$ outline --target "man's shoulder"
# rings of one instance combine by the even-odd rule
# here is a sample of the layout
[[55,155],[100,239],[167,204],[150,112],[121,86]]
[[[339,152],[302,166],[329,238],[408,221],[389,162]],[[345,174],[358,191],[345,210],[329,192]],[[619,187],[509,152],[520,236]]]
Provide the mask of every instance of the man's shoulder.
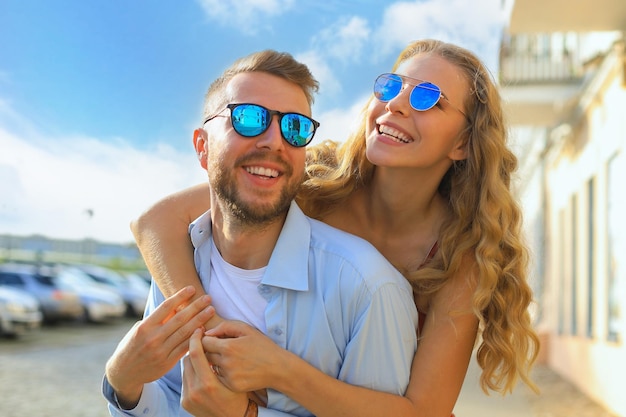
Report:
[[333,226],[331,226],[323,222],[312,218],[308,218],[311,225],[311,233],[313,238],[317,241],[321,243],[335,244],[339,247],[347,246],[351,247],[355,246],[362,250],[379,252],[374,246],[366,240],[360,237],[344,231]]
[[314,219],[309,219],[311,226],[311,249],[322,251],[344,258],[345,260],[363,268],[375,268],[390,269],[397,273],[397,271],[377,249],[369,242],[362,238],[336,228]]
[[[311,245],[310,249],[317,265],[322,265],[326,276],[328,270],[337,271],[341,276],[341,285],[347,285],[347,289],[355,286],[374,292],[386,285],[391,284],[400,288],[404,291],[411,292],[409,283],[402,275],[373,245],[366,240],[316,220],[310,218],[311,228]],[[338,285],[335,280],[333,285]]]

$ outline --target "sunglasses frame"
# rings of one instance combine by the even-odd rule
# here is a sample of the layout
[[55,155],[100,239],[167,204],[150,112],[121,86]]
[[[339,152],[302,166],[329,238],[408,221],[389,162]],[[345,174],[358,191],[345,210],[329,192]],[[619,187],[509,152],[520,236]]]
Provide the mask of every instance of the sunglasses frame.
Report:
[[[409,95],[409,103],[414,110],[419,111],[426,111],[432,109],[442,98],[447,101],[449,105],[460,113],[469,121],[469,118],[466,113],[450,102],[448,98],[443,93],[439,86],[431,82],[410,77],[394,73],[382,73],[376,79],[374,85],[374,96],[381,102],[385,103],[390,101],[400,95],[404,88],[403,88],[405,84],[412,86],[414,86]],[[438,92],[439,94],[438,98],[434,101],[432,105],[424,109],[415,108],[412,102],[411,97],[417,88]],[[397,94],[389,99],[385,100],[381,99],[378,95],[376,89],[378,82],[378,80],[382,78],[401,83],[401,87]]]
[[[310,117],[300,113],[294,112],[288,112],[284,113],[276,110],[271,110],[261,105],[254,103],[231,103],[226,105],[226,108],[230,109],[230,117],[231,125],[237,134],[243,137],[250,138],[259,136],[268,130],[275,114],[279,117],[278,121],[280,129],[281,137],[290,145],[298,148],[307,146],[313,139],[317,130],[321,124]],[[267,112],[269,123],[258,134],[252,135],[244,134],[236,127],[233,115],[235,110],[241,106],[252,106],[257,107]],[[313,130],[310,137],[301,145],[292,143],[285,135],[282,126],[283,117],[293,115],[304,118],[312,122]],[[217,117],[222,116],[226,117],[219,112],[218,114],[207,117],[204,121],[203,125]]]

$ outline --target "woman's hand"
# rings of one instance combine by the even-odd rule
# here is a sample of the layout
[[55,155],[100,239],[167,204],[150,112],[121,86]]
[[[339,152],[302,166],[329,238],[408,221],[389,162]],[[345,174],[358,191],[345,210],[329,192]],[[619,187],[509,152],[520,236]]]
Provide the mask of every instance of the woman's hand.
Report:
[[224,321],[214,328],[206,332],[202,340],[202,344],[208,359],[219,370],[218,377],[223,384],[232,390],[238,392],[246,392],[259,390],[267,388],[277,388],[278,381],[288,368],[288,358],[293,354],[281,348],[265,335],[258,330],[247,324],[239,321]]

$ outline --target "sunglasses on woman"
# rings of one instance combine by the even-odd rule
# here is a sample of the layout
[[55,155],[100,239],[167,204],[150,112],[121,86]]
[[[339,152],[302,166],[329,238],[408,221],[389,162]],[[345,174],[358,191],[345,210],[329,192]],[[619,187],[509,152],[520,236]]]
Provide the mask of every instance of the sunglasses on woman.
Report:
[[434,107],[441,98],[445,99],[451,106],[462,114],[468,119],[467,115],[461,110],[452,104],[442,93],[440,87],[432,83],[392,73],[384,73],[377,77],[374,84],[374,94],[377,99],[382,102],[387,102],[398,96],[401,92],[405,84],[414,86],[409,97],[409,101],[412,108],[418,111],[425,111]]
[[[280,126],[281,135],[284,140],[292,146],[297,147],[304,147],[310,143],[320,123],[307,116],[297,113],[284,113],[274,110],[270,110],[260,105],[249,103],[241,103],[237,104],[229,104],[226,106],[230,111],[230,118],[233,129],[241,136],[250,138],[258,136],[267,131],[272,121],[274,115],[277,115]],[[209,117],[204,121],[203,125],[215,118],[222,115],[218,114]]]

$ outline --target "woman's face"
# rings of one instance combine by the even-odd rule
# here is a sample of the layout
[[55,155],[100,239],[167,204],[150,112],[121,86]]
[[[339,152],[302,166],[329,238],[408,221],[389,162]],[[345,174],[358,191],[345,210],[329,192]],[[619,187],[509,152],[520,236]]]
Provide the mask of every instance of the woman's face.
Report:
[[409,99],[414,87],[414,80],[405,80],[412,84],[405,83],[399,94],[387,102],[382,102],[374,98],[368,109],[366,124],[366,153],[369,161],[378,166],[425,169],[439,167],[443,174],[454,160],[466,159],[466,147],[460,133],[468,123],[464,115],[465,111],[463,104],[469,90],[468,84],[460,70],[448,61],[436,55],[422,54],[413,57],[401,64],[395,73],[399,75],[429,82],[438,86],[446,99],[440,98],[436,105],[425,111],[419,111],[412,108]]

